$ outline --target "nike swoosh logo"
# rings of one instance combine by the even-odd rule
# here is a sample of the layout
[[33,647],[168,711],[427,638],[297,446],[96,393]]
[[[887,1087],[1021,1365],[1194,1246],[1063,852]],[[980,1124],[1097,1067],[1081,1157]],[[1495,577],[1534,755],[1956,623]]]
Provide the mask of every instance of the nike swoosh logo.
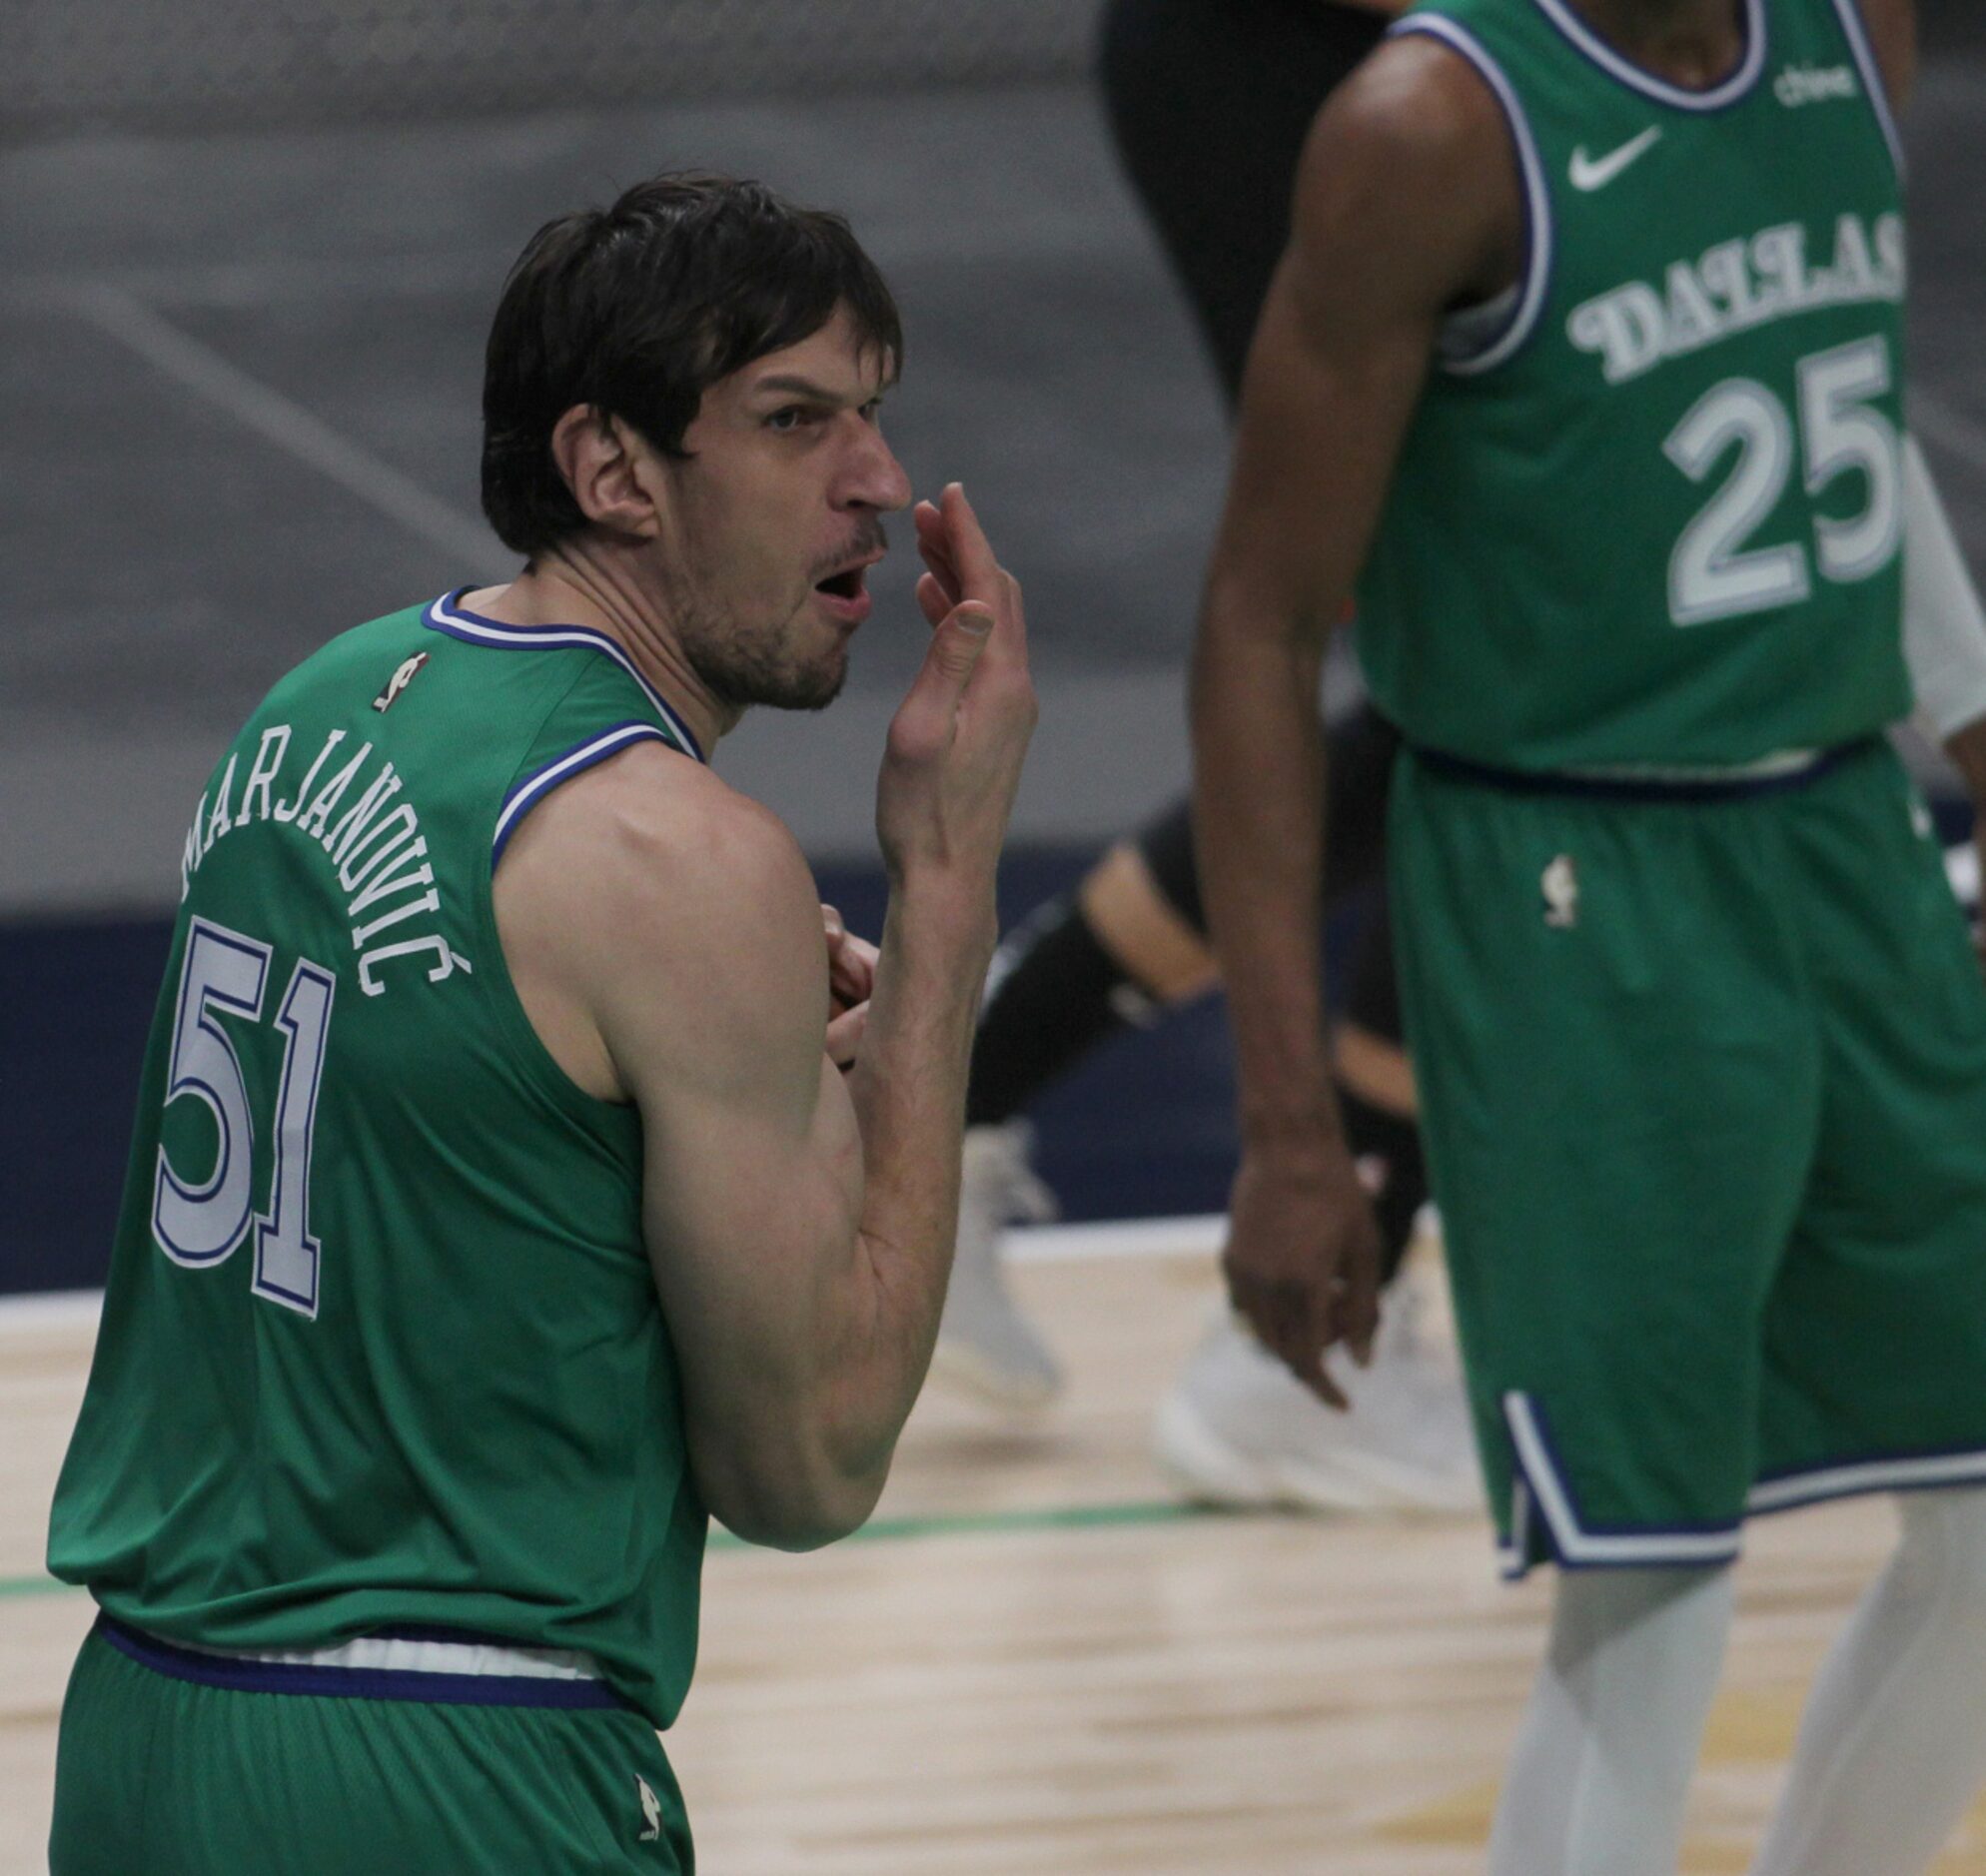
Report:
[[1569,179],[1574,189],[1587,194],[1603,188],[1650,148],[1663,134],[1660,126],[1650,126],[1628,142],[1600,157],[1588,158],[1582,146],[1574,149],[1569,166]]

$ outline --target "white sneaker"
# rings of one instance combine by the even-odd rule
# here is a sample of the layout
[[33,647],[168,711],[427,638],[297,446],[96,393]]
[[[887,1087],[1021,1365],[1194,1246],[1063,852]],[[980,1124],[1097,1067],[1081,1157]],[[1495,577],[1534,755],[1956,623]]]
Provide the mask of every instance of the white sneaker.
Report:
[[1009,1223],[1046,1223],[1057,1214],[1053,1195],[1033,1172],[1027,1160],[1033,1137],[1025,1122],[967,1128],[964,1138],[961,1199],[954,1261],[931,1372],[1009,1408],[1041,1407],[1058,1393],[1063,1382],[1059,1364],[1007,1291],[1000,1242]]
[[1484,1499],[1456,1354],[1431,1319],[1446,1312],[1446,1282],[1435,1255],[1424,1245],[1383,1300],[1383,1318],[1371,1367],[1363,1371],[1334,1354],[1331,1372],[1348,1397],[1351,1410],[1340,1413],[1317,1399],[1226,1309],[1158,1408],[1154,1430],[1155,1455],[1162,1469],[1192,1498],[1233,1508],[1450,1513],[1476,1509]]

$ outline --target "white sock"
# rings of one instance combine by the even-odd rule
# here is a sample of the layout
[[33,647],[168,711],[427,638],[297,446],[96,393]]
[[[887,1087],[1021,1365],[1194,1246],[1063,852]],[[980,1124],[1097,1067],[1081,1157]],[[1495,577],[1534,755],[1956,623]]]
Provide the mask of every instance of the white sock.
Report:
[[1986,1488],[1919,1493],[1902,1501],[1903,1534],[1893,1559],[1867,1593],[1822,1666],[1802,1719],[1787,1786],[1754,1867],[1754,1876],[1918,1876],[1931,1862],[1986,1777]]
[[1689,1781],[1719,1674],[1733,1603],[1729,1569],[1655,1568],[1559,1572],[1549,1641],[1501,1794],[1490,1844],[1489,1876],[1675,1876]]

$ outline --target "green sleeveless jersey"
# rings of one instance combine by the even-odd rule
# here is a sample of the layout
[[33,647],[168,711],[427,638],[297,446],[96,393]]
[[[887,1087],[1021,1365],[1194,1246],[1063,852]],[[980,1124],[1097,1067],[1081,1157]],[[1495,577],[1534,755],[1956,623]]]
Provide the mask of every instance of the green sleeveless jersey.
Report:
[[182,903],[142,1077],[135,1140],[91,1378],[54,1502],[49,1565],[120,1618],[175,1643],[225,1650],[314,1650],[409,1627],[589,1654],[606,1684],[665,1726],[681,1703],[693,1662],[705,1515],[687,1469],[677,1364],[643,1249],[637,1114],[579,1091],[539,1044],[507,975],[493,912],[493,869],[522,817],[552,786],[638,740],[655,739],[697,757],[694,740],[611,640],[579,627],[524,630],[480,618],[447,598],[348,631],[279,682],[217,767],[185,842]]
[[1474,65],[1502,105],[1527,209],[1525,273],[1508,300],[1451,321],[1410,430],[1359,590],[1359,648],[1377,702],[1415,744],[1524,770],[1745,765],[1858,737],[1907,712],[1910,694],[1900,646],[1903,228],[1895,135],[1853,0],[1744,0],[1744,57],[1724,82],[1701,92],[1671,86],[1626,61],[1563,0],[1433,0],[1393,29],[1437,37]]

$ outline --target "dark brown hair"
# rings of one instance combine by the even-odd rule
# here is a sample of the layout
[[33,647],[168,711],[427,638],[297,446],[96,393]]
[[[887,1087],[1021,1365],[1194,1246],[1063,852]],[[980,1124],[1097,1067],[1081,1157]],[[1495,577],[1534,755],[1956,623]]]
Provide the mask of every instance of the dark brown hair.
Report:
[[792,206],[761,184],[698,172],[664,173],[629,189],[608,209],[573,212],[540,227],[509,272],[487,343],[481,501],[492,526],[505,545],[528,556],[585,526],[584,518],[550,454],[551,431],[566,411],[580,405],[627,422],[663,454],[681,457],[683,437],[708,387],[758,358],[806,339],[847,308],[861,346],[884,357],[892,375],[902,359],[900,320],[889,289],[841,216]]

